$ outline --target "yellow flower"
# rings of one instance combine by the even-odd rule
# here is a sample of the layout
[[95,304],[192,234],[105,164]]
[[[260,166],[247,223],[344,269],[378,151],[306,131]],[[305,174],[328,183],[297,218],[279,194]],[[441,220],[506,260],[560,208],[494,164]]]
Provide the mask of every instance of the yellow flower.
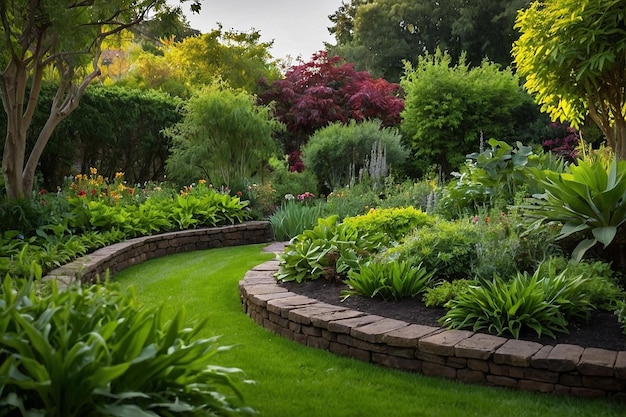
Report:
[[90,168],[90,172],[92,175],[96,175],[98,171],[97,172],[97,168],[93,167]]
[[115,180],[121,180],[119,179],[123,178],[124,174],[123,172],[116,172],[115,175]]
[[117,188],[119,191],[123,191],[127,188],[126,187],[125,185],[120,183]]
[[198,182],[198,184],[206,184],[206,180],[202,179],[201,178]]

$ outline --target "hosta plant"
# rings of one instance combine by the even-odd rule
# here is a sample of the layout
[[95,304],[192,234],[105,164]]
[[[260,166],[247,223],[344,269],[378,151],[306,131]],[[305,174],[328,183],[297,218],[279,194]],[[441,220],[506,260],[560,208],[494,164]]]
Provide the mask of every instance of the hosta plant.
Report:
[[[530,214],[538,217],[543,221],[556,221],[562,223],[560,238],[581,236],[580,241],[572,253],[572,258],[576,261],[581,260],[586,251],[598,243],[602,244],[605,250],[613,243],[626,219],[626,161],[613,160],[608,163],[601,158],[579,160],[577,165],[571,164],[567,172],[562,173],[546,170],[533,170],[534,174],[545,188],[545,194],[536,195],[536,205],[528,206]],[[610,260],[626,268],[626,261],[621,247],[616,247]]]
[[422,265],[415,267],[406,262],[398,261],[393,261],[389,262],[368,262],[362,265],[359,270],[349,270],[348,277],[344,282],[350,288],[341,292],[344,299],[352,295],[359,295],[372,298],[378,296],[383,298],[384,300],[414,297],[424,290],[434,274],[421,268]]
[[183,311],[167,320],[161,307],[137,307],[132,292],[120,292],[111,283],[83,288],[76,284],[60,292],[54,284],[43,294],[33,280],[6,277],[0,290],[0,415],[13,415],[59,417],[86,416],[221,416],[252,412],[241,405],[237,381],[241,376],[241,370],[219,367],[215,362],[215,355],[223,349],[214,338],[206,339],[197,337],[202,326],[186,327]]
[[379,244],[374,238],[358,231],[350,226],[339,222],[339,217],[335,215],[324,218],[320,218],[313,229],[307,230],[292,239],[279,258],[279,270],[276,275],[277,280],[301,282],[305,280],[313,280],[325,276],[329,279],[341,280],[351,268],[357,268],[362,260],[368,258],[378,250]]
[[495,274],[492,281],[484,281],[480,286],[471,286],[466,292],[459,294],[444,306],[449,310],[439,321],[445,326],[452,329],[471,328],[475,331],[484,329],[491,333],[499,335],[510,334],[517,339],[522,331],[532,330],[540,337],[543,333],[555,338],[555,332],[567,332],[570,317],[586,317],[592,306],[584,296],[577,291],[583,283],[584,279],[580,277],[568,278],[564,273],[554,276],[544,276],[540,271],[531,275],[527,273],[519,273],[507,282]]

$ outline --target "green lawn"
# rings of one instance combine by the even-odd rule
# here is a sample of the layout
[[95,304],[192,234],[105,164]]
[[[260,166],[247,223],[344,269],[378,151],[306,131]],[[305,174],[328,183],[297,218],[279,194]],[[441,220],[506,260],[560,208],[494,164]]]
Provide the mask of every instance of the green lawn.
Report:
[[216,249],[176,255],[153,260],[130,268],[112,277],[124,287],[134,285],[139,303],[150,305],[165,303],[167,311],[172,313],[184,305],[190,320],[208,318],[208,323],[202,333],[203,338],[221,334],[221,344],[235,347],[220,354],[219,365],[242,368],[254,383],[243,388],[245,402],[266,417],[392,417],[423,416],[538,417],[625,416],[626,405],[604,400],[590,400],[529,393],[462,384],[445,380],[392,370],[333,355],[325,351],[309,348],[278,336],[260,327],[241,311],[237,283],[250,268],[272,258],[271,254],[261,252],[262,244],[241,247]]

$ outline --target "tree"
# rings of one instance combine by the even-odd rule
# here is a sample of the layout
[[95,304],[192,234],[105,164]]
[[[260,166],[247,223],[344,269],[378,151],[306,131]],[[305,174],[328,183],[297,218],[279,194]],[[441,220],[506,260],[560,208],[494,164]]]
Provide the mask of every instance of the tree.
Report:
[[282,127],[272,116],[270,107],[256,105],[254,96],[240,90],[236,91],[220,83],[214,83],[200,90],[185,103],[183,121],[166,131],[166,135],[172,138],[171,154],[166,166],[168,175],[182,184],[205,178],[216,185],[230,185],[236,180],[252,176],[276,149],[273,133]]
[[429,52],[433,53],[437,48],[448,51],[455,59],[465,52],[466,62],[473,66],[479,66],[485,57],[504,66],[508,66],[512,60],[510,52],[511,46],[518,34],[512,29],[517,9],[527,5],[530,0],[451,0],[438,2],[430,0],[351,0],[350,4],[345,3],[329,18],[334,24],[328,31],[336,37],[337,45],[326,45],[330,53],[339,55],[354,63],[357,69],[370,71],[374,77],[382,77],[392,82],[398,82],[403,73],[403,61],[416,62],[417,57]]
[[495,64],[484,61],[480,67],[470,68],[461,57],[457,65],[452,66],[452,59],[449,54],[438,51],[433,55],[427,55],[419,59],[417,65],[406,64],[406,74],[400,83],[406,92],[405,108],[402,114],[401,130],[405,139],[412,147],[415,167],[421,175],[435,165],[446,175],[461,165],[466,159],[466,155],[479,149],[481,134],[485,139],[494,138],[505,140],[512,139],[510,135],[515,132],[517,112],[526,102],[524,92],[520,90],[518,78],[509,70],[502,70]]
[[[35,170],[44,149],[55,127],[75,109],[87,86],[100,74],[99,61],[102,43],[106,38],[140,23],[150,13],[181,13],[180,7],[173,8],[167,5],[166,0],[117,0],[107,1],[43,0],[37,1],[15,0],[0,2],[0,18],[4,33],[0,40],[0,63],[3,69],[0,75],[0,90],[2,94],[2,103],[7,116],[7,129],[2,164],[7,196],[11,198],[29,197],[32,192]],[[45,73],[50,74],[58,81],[58,88],[54,97],[48,119],[39,133],[37,140],[31,150],[26,147],[26,135],[36,108]],[[199,0],[191,0],[193,10],[199,11]]]
[[133,55],[133,68],[119,82],[125,85],[138,88],[148,88],[159,89],[186,98],[197,88],[210,84],[218,78],[226,82],[233,88],[241,88],[253,93],[259,91],[259,80],[263,79],[271,82],[281,77],[277,64],[273,62],[269,50],[273,42],[261,42],[259,32],[253,29],[249,32],[223,31],[221,26],[209,33],[184,38],[181,42],[175,42],[173,37],[159,40],[159,47],[153,50],[138,50],[136,45],[129,54]]
[[368,119],[380,119],[385,127],[398,124],[400,120],[399,115],[403,108],[402,91],[399,85],[390,83],[382,79],[373,79],[368,72],[356,72],[352,65],[343,62],[339,56],[329,57],[325,51],[313,55],[312,61],[289,68],[284,78],[266,86],[266,90],[259,95],[260,102],[265,104],[274,103],[276,117],[285,124],[291,140],[285,147],[287,152],[298,150],[316,130],[333,122],[346,123],[350,120],[362,121]]
[[519,14],[515,26],[522,32],[513,49],[518,73],[526,78],[525,86],[535,97],[542,107],[554,120],[567,121],[575,127],[582,125],[587,115],[598,125],[619,159],[626,159],[626,37],[625,10],[623,0],[590,0],[586,1],[554,0],[550,1],[536,1],[527,9]]

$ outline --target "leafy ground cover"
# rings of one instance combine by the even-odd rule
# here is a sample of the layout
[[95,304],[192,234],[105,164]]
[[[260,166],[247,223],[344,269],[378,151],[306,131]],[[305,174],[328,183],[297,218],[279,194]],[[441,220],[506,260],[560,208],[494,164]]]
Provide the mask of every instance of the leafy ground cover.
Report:
[[220,336],[220,345],[235,345],[233,349],[220,353],[216,358],[222,366],[231,366],[243,369],[254,384],[244,387],[243,393],[246,404],[257,410],[261,416],[285,417],[298,416],[332,417],[365,416],[430,416],[445,417],[468,416],[596,416],[622,416],[626,411],[626,406],[615,402],[558,397],[469,385],[392,370],[336,356],[325,351],[308,348],[274,334],[258,326],[241,311],[237,283],[248,269],[272,257],[261,252],[261,244],[181,254],[154,260],[129,268],[113,277],[124,287],[135,287],[138,302],[148,306],[164,303],[164,315],[173,315],[182,307],[186,308],[189,318],[207,318],[207,325],[198,332],[201,337]]

